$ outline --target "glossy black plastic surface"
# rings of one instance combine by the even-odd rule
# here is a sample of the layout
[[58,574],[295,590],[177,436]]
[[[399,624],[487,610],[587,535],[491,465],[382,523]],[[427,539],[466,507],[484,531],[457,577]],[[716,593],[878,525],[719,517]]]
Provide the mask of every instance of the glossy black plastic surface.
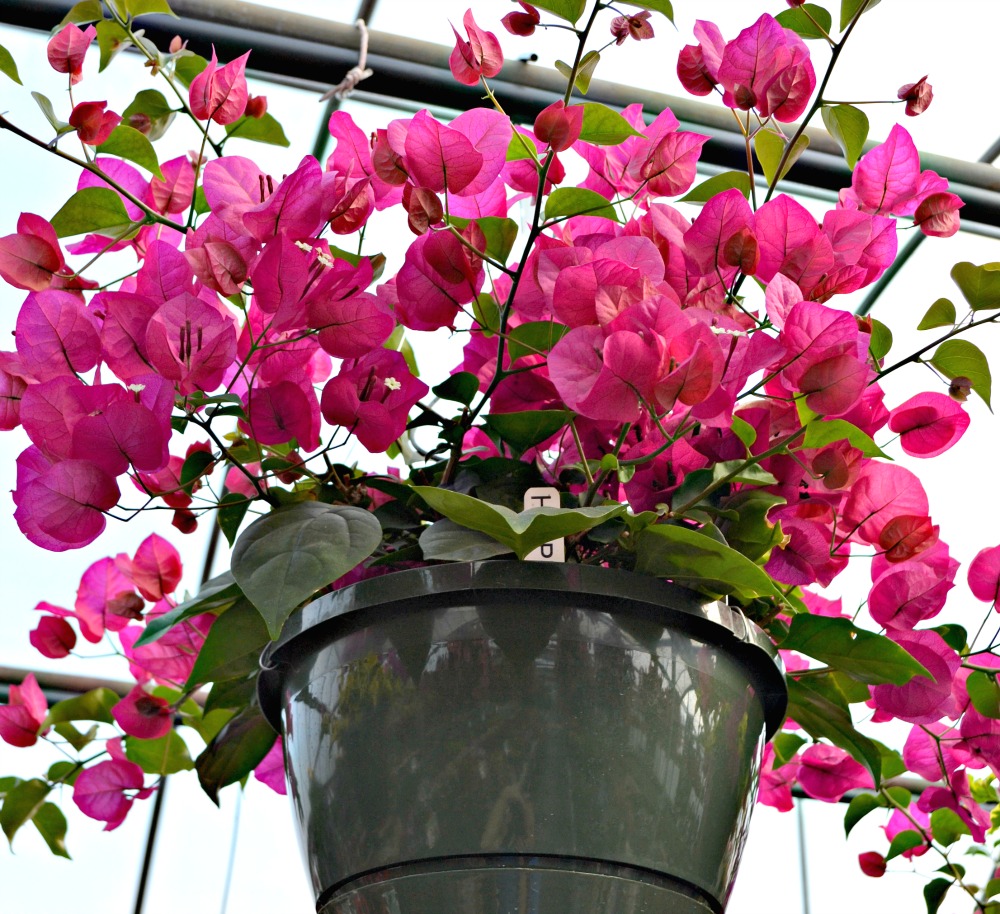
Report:
[[730,891],[752,804],[765,725],[784,713],[783,686],[769,643],[740,616],[655,580],[593,568],[496,563],[423,569],[368,581],[311,604],[270,655],[261,695],[272,716],[280,699],[286,735],[287,769],[310,873],[324,914],[577,914],[680,912],[695,914],[721,909]]

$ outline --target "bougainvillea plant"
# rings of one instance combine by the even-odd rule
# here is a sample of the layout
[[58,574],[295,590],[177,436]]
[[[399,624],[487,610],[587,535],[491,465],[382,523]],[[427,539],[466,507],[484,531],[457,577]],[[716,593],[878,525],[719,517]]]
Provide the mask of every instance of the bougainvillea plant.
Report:
[[[964,833],[987,855],[1000,758],[1000,694],[994,645],[938,619],[955,584],[995,611],[1000,587],[1000,546],[987,543],[960,579],[919,480],[880,448],[896,438],[909,456],[932,459],[955,445],[970,424],[963,403],[972,394],[990,403],[990,369],[967,332],[1000,319],[1000,265],[959,263],[952,273],[966,304],[936,301],[918,325],[934,334],[915,354],[892,356],[887,327],[837,306],[838,297],[873,284],[894,261],[901,227],[945,237],[958,231],[960,200],[929,170],[902,125],[865,152],[865,113],[824,96],[836,60],[870,3],[842,0],[839,28],[819,5],[793,3],[729,36],[702,20],[676,62],[679,79],[693,95],[715,95],[741,125],[751,170],[698,179],[704,136],[681,129],[672,112],[614,111],[585,97],[601,55],[653,35],[670,2],[524,2],[491,25],[522,37],[555,25],[570,44],[566,94],[525,124],[512,124],[488,89],[504,62],[497,38],[469,11],[454,34],[453,77],[486,93],[482,103],[445,124],[424,110],[366,135],[342,109],[328,120],[333,151],[323,163],[309,155],[276,177],[227,147],[234,136],[281,144],[285,136],[262,98],[248,95],[245,56],[224,63],[193,54],[179,37],[161,51],[142,35],[135,18],[168,11],[165,0],[92,0],[77,5],[48,42],[48,63],[68,78],[67,98],[41,102],[53,132],[38,137],[0,116],[5,141],[76,163],[79,181],[56,214],[23,213],[0,243],[0,276],[25,293],[11,351],[0,353],[0,425],[25,431],[32,444],[18,457],[14,516],[25,538],[56,552],[90,545],[112,519],[164,507],[180,534],[213,523],[232,545],[232,569],[182,601],[180,556],[160,534],[89,567],[71,609],[44,602],[31,643],[50,659],[73,652],[77,639],[115,645],[137,683],[124,697],[103,689],[50,706],[31,675],[0,709],[0,737],[17,747],[54,740],[69,757],[33,779],[0,779],[7,836],[32,820],[56,853],[66,853],[59,793],[111,830],[170,773],[194,767],[209,796],[252,773],[281,790],[281,746],[255,706],[257,655],[299,605],[325,589],[428,562],[524,559],[540,545],[564,537],[567,559],[659,576],[731,601],[773,636],[790,670],[787,727],[765,750],[760,801],[787,810],[793,786],[830,802],[854,790],[846,825],[882,809],[888,846],[861,855],[863,871],[879,876],[893,856],[939,853],[945,865],[926,891],[930,909],[953,887],[985,911],[1000,882],[971,886],[948,848]],[[820,217],[779,190],[817,113],[843,147],[853,178]],[[112,42],[144,56],[163,89],[145,88],[119,110],[84,94],[98,39],[103,70]],[[871,564],[871,588],[856,618],[822,593],[853,559]],[[433,333],[459,343],[451,374],[422,381],[408,341]],[[377,212],[407,238],[402,263],[390,270],[370,218]],[[932,101],[926,77],[898,90],[906,115],[918,115]],[[904,721],[910,734],[894,750],[872,738],[870,723]],[[167,153],[175,120],[197,125],[200,148]],[[526,488],[557,487],[562,505],[521,511]],[[109,251],[134,258],[125,276],[110,281],[100,272]],[[828,69],[816,75],[806,39],[832,48]],[[893,781],[907,770],[931,783],[916,798]],[[910,390],[898,368],[929,365]],[[19,82],[15,61],[0,48],[0,71]]]

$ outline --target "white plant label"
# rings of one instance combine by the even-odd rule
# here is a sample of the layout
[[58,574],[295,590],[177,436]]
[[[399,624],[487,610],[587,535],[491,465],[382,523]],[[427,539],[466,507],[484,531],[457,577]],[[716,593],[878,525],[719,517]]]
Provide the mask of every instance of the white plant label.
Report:
[[[534,487],[526,490],[524,497],[524,510],[545,507],[560,507],[560,500],[559,491],[553,487]],[[526,556],[524,560],[531,561],[565,562],[565,539],[560,538],[546,543],[535,549]]]

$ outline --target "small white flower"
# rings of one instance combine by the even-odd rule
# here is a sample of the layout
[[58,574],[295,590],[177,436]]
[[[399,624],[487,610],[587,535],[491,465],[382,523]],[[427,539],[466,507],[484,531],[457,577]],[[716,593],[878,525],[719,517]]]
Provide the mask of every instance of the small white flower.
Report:
[[309,253],[313,250],[312,246],[305,242],[300,240],[293,242],[297,247],[306,252]]
[[400,382],[396,379],[392,377],[388,377],[384,379],[384,384],[386,388],[393,391],[400,390],[402,386]]
[[128,385],[128,390],[129,390],[136,394],[140,393],[145,389],[145,385],[141,383],[135,383]]
[[715,335],[727,335],[739,337],[744,337],[748,336],[746,331],[735,329],[724,328],[717,326],[711,326],[710,329]]
[[317,261],[323,266],[328,268],[333,267],[334,263],[333,259],[322,251],[317,253]]

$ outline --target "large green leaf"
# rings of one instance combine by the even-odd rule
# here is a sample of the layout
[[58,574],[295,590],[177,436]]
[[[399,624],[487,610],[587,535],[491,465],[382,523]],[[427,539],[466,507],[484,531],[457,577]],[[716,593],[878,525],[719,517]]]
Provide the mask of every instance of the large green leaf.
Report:
[[426,527],[419,537],[419,543],[424,559],[447,561],[478,561],[509,553],[513,550],[484,533],[464,527],[448,519],[444,518]]
[[206,612],[220,611],[232,605],[243,595],[230,572],[224,572],[204,584],[198,594],[148,623],[145,629],[135,643],[135,647],[145,646],[157,640],[174,626],[193,616]]
[[785,151],[786,139],[767,128],[758,130],[754,138],[754,149],[764,173],[765,178],[769,185],[774,185],[776,181],[785,177],[790,169],[809,145],[809,139],[806,135],[799,136],[778,175],[778,169]]
[[751,600],[757,597],[771,597],[784,603],[784,596],[772,579],[756,564],[729,546],[699,532],[685,527],[661,523],[646,527],[637,537],[637,571],[669,579],[678,583],[719,594],[734,594],[742,600]]
[[272,115],[265,113],[262,117],[256,118],[249,116],[244,116],[225,127],[228,139],[241,139],[289,148],[290,142],[285,134],[281,125]]
[[509,357],[512,363],[523,356],[544,354],[550,351],[553,347],[569,330],[568,326],[550,320],[526,322],[515,327],[510,331],[507,344]]
[[113,721],[110,709],[119,701],[120,696],[110,689],[101,687],[89,691],[81,695],[58,702],[50,708],[45,720],[45,726],[82,720],[109,723]]
[[71,22],[77,25],[99,21],[104,18],[104,12],[100,0],[79,0],[69,11],[59,24],[59,28]]
[[551,437],[567,425],[571,417],[569,412],[561,410],[539,410],[523,412],[491,414],[484,419],[485,427],[519,453]]
[[17,65],[9,51],[4,47],[0,45],[0,71],[13,81],[20,85],[22,84],[19,75]]
[[832,17],[826,9],[811,3],[806,3],[799,7],[784,10],[774,18],[785,28],[793,31],[804,39],[824,39],[828,37],[832,28]]
[[860,450],[867,457],[879,457],[891,460],[877,445],[871,437],[861,429],[845,420],[822,418],[809,409],[804,399],[796,401],[799,418],[807,430],[800,446],[807,449],[818,449],[835,442],[846,440],[851,446]]
[[867,815],[877,809],[884,808],[877,797],[870,793],[861,793],[851,799],[845,812],[844,820],[845,836],[849,836],[854,827]]
[[103,144],[96,149],[99,154],[113,156],[134,162],[158,178],[163,179],[155,150],[147,137],[135,129],[124,124],[119,124]]
[[598,103],[585,103],[583,107],[584,111],[580,140],[597,145],[618,145],[630,137],[642,135],[633,128],[624,117],[605,105]]
[[951,271],[951,276],[958,286],[972,310],[991,310],[1000,308],[1000,263],[996,262],[978,265],[967,262],[961,262],[954,265]]
[[14,836],[21,826],[32,819],[39,811],[51,789],[45,781],[36,778],[18,782],[5,793],[2,807],[0,807],[0,826],[8,841],[12,841]]
[[157,90],[147,89],[139,91],[122,113],[123,122],[128,123],[133,115],[145,115],[149,120],[149,128],[146,134],[149,140],[154,141],[160,138],[165,132],[176,115],[175,110],[171,108],[164,95]]
[[906,851],[920,846],[925,843],[924,839],[921,833],[913,829],[907,829],[903,831],[898,832],[892,840],[888,851],[885,855],[886,862],[892,859]]
[[986,717],[993,719],[1000,719],[1000,688],[994,678],[979,670],[970,672],[966,685],[969,697],[976,711]]
[[755,563],[764,559],[773,547],[779,544],[783,538],[780,525],[769,521],[766,514],[773,508],[786,502],[784,498],[761,490],[753,489],[744,489],[720,503],[720,508],[727,512],[735,512],[737,516],[720,522],[719,526],[729,545]]
[[752,185],[750,178],[745,172],[733,171],[727,171],[711,177],[697,185],[678,202],[703,203],[726,190],[736,188],[746,197],[750,196]]
[[[953,879],[939,877],[924,885],[923,890],[927,914],[937,914],[947,892],[957,882]],[[949,809],[941,809],[934,812],[950,812],[957,820],[958,816]]]
[[623,505],[576,509],[538,508],[517,512],[501,506],[491,504],[461,493],[429,486],[414,486],[413,490],[432,508],[461,526],[484,533],[506,546],[521,559],[536,548],[548,542],[588,530],[612,518],[624,514],[626,509]]
[[194,765],[185,742],[176,731],[171,730],[166,736],[154,739],[138,739],[134,737],[128,737],[125,742],[127,759],[140,766],[145,773],[163,776],[192,769]]
[[136,227],[129,217],[121,198],[115,191],[104,187],[86,187],[74,193],[53,217],[50,221],[57,234],[61,238],[82,234],[95,233],[112,236],[123,235]]
[[821,114],[827,130],[843,151],[849,167],[853,169],[862,153],[869,130],[869,119],[862,110],[851,105],[841,104],[822,107]]
[[202,789],[218,805],[218,792],[221,788],[238,781],[247,775],[260,763],[275,742],[275,733],[257,707],[251,706],[244,709],[226,723],[212,741],[194,762]]
[[846,751],[869,770],[877,787],[881,781],[881,754],[875,743],[857,731],[846,708],[833,700],[824,692],[819,691],[800,680],[788,679],[789,702],[787,716],[794,720],[808,733],[816,739],[825,738]]
[[662,13],[666,17],[672,22],[674,21],[674,14],[671,0],[619,0],[623,4]]
[[537,8],[548,11],[569,22],[575,24],[582,14],[586,5],[586,0],[540,0],[540,2],[533,3]]
[[255,521],[238,539],[233,550],[231,569],[236,582],[264,619],[272,638],[277,638],[285,621],[293,610],[317,591],[348,572],[373,553],[381,542],[382,532],[379,522],[371,513],[361,508],[302,502],[276,511]]
[[980,349],[972,343],[961,339],[949,339],[941,344],[930,359],[930,363],[949,379],[960,377],[968,378],[974,391],[991,407],[991,373],[986,357]]
[[[840,29],[844,30],[862,7],[867,0],[841,0]],[[881,0],[869,0],[864,9],[865,13],[870,12]]]
[[258,668],[260,654],[269,639],[267,627],[256,608],[247,600],[238,600],[234,605],[222,613],[213,624],[199,652],[184,690],[190,689],[198,684],[248,675]]
[[61,809],[52,802],[44,802],[37,810],[32,818],[33,823],[52,854],[70,859],[65,843],[65,838],[67,831],[67,821]]
[[544,213],[546,221],[560,220],[577,215],[590,215],[620,221],[616,210],[607,199],[594,191],[583,188],[566,187],[554,190],[546,200]]
[[858,628],[848,619],[805,614],[799,614],[793,618],[788,635],[781,643],[782,649],[796,650],[870,685],[887,684],[903,685],[919,674],[930,677],[930,673],[904,649],[886,637]]
[[928,309],[917,326],[918,330],[932,329],[944,326],[953,326],[957,320],[957,314],[955,306],[949,299],[943,297],[936,300]]
[[127,30],[112,19],[102,19],[97,25],[97,46],[100,50],[101,54],[98,70],[102,73],[106,70],[109,63],[125,48],[132,44],[132,39]]
[[130,16],[134,18],[140,16],[148,14],[163,14],[177,17],[171,9],[167,0],[126,0],[126,8]]

